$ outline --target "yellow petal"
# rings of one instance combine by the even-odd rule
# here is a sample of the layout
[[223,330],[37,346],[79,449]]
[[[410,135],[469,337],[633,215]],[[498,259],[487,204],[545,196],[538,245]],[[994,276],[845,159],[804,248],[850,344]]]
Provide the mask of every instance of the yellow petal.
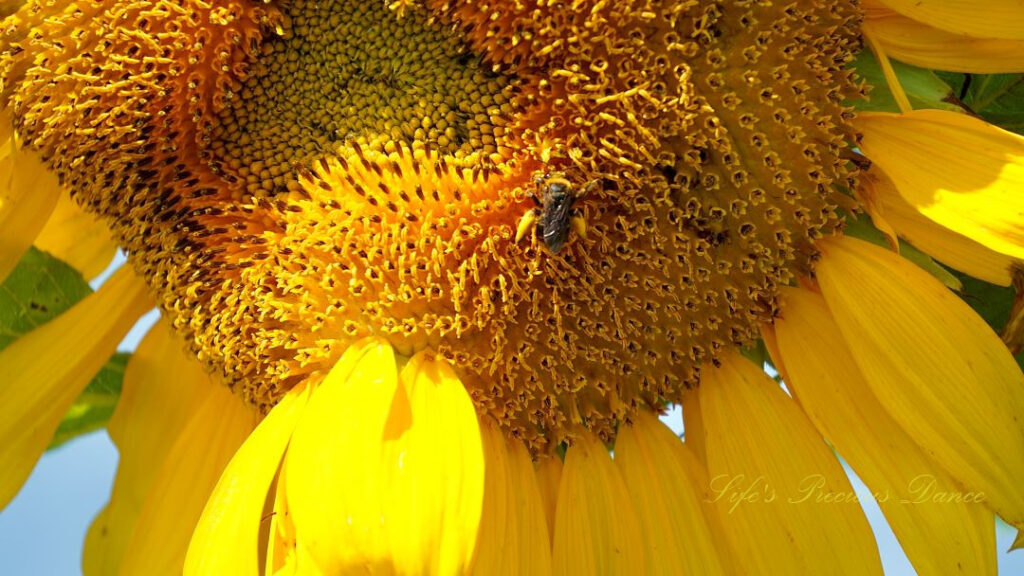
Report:
[[1020,549],[1024,549],[1024,529],[1017,528],[1018,533],[1016,537],[1008,551],[1012,551]]
[[125,370],[122,390],[117,407],[106,428],[119,452],[119,462],[110,501],[107,506],[94,521],[87,536],[83,556],[83,571],[88,576],[117,575],[123,554],[146,496],[171,447],[197,406],[214,386],[197,360],[183,353],[183,341],[172,332],[166,322],[162,320],[151,329],[132,355]]
[[869,487],[918,574],[996,574],[994,518],[976,494],[969,494],[931,460],[885,411],[864,379],[840,334],[821,295],[802,289],[786,289],[783,293],[783,315],[774,323],[780,357],[775,356],[776,364],[785,365],[788,385],[811,420]]
[[44,226],[56,203],[61,190],[56,175],[51,173],[35,153],[25,150],[20,150],[13,138],[0,143],[0,283],[6,278]]
[[647,556],[647,574],[724,574],[713,540],[713,536],[705,520],[701,505],[681,455],[682,441],[652,413],[641,411],[636,416],[633,424],[620,427],[615,446],[614,461],[621,472],[636,509]]
[[983,74],[1024,72],[1024,41],[967,37],[930,26],[883,8],[883,10],[870,10],[862,24],[862,31],[879,43],[888,56],[906,63],[930,69]]
[[959,35],[981,38],[999,38],[1024,40],[1024,5],[1018,0],[985,0],[981,2],[974,0],[877,0],[882,4],[907,17]]
[[284,465],[287,472],[286,492],[299,544],[305,547],[323,572],[336,573],[359,566],[386,571],[392,570],[387,532],[383,525],[388,497],[378,485],[383,456],[381,443],[398,387],[398,380],[394,356],[390,346],[379,340],[370,339],[350,347],[314,393],[293,436]]
[[733,350],[721,358],[721,368],[703,368],[699,399],[704,420],[711,497],[719,511],[733,550],[747,564],[766,574],[809,574],[818,573],[881,574],[880,562],[872,533],[842,467],[798,406],[763,371]]
[[858,115],[854,126],[863,133],[861,148],[892,180],[903,199],[927,218],[992,250],[1017,259],[1024,259],[1024,194],[1019,193],[1024,187],[1024,138],[963,114],[938,110],[918,110],[906,114],[866,113]]
[[969,490],[982,492],[989,505],[1008,522],[1024,522],[1024,401],[1024,376],[1002,341],[972,309],[928,274],[890,252],[847,236],[820,242],[824,254],[816,270],[821,289],[830,311],[865,378],[884,408],[929,455]]
[[751,574],[755,572],[753,567],[744,565],[745,560],[733,551],[730,542],[737,539],[745,539],[748,535],[742,534],[735,534],[727,537],[727,529],[734,531],[741,528],[734,524],[725,524],[713,497],[706,468],[703,462],[698,459],[688,442],[684,442],[676,453],[685,470],[685,477],[690,483],[692,489],[697,496],[707,525],[712,535],[712,541],[718,553],[718,558],[726,574]]
[[324,573],[367,570],[449,574],[462,573],[472,554],[483,498],[483,454],[475,411],[463,386],[444,363],[416,356],[406,366],[399,386],[393,349],[382,341],[370,341],[354,355],[349,367],[335,368],[314,394],[290,445],[286,461],[288,502],[298,539]]
[[1013,258],[991,250],[976,242],[928,219],[906,202],[899,194],[889,178],[876,167],[861,175],[867,196],[871,198],[868,209],[873,219],[881,218],[893,227],[897,234],[946,265],[972,276],[993,284],[1008,286],[1011,281],[1010,268],[1014,262]]
[[385,458],[382,444],[392,405],[404,401],[398,409],[410,410],[403,392],[396,401],[398,380],[392,348],[382,341],[371,340],[357,348],[351,347],[315,392],[293,436],[285,463],[288,481],[286,486],[288,503],[296,529],[298,545],[304,545],[323,573],[338,573],[362,567],[368,570],[392,571],[388,529],[385,525],[389,494],[378,484]]
[[532,460],[526,448],[521,442],[514,440],[507,440],[509,447],[509,461],[506,470],[510,473],[509,482],[515,496],[516,516],[520,532],[519,545],[516,551],[517,562],[513,565],[520,567],[513,573],[544,576],[552,573],[552,540],[549,534],[543,503]]
[[287,500],[287,470],[282,468],[278,473],[275,489],[275,495],[268,536],[268,542],[264,574],[292,575],[297,574],[298,551],[295,545],[296,541],[295,530]]
[[514,550],[518,547],[519,530],[515,523],[515,496],[509,479],[511,475],[508,470],[510,458],[507,445],[498,425],[489,418],[481,420],[481,433],[486,465],[485,484],[482,518],[472,573],[481,576],[504,570],[512,571],[514,567],[507,567],[502,563],[505,556],[511,556],[514,552],[505,553],[505,547]]
[[137,319],[151,306],[144,283],[129,269],[123,267],[99,289],[56,318],[22,336],[0,352],[0,486],[0,508],[4,507],[16,493],[45,449],[67,410],[91,379],[115,351],[118,344]]
[[553,553],[553,573],[557,575],[613,575],[645,573],[645,548],[632,500],[619,471],[615,466],[604,444],[588,432],[581,430],[576,442],[567,450],[557,505]]
[[486,472],[483,513],[479,531],[478,544],[471,573],[479,576],[528,574],[545,575],[551,574],[551,545],[541,492],[530,456],[521,442],[506,439],[497,424],[488,417],[481,424],[486,464]]
[[204,508],[189,545],[183,570],[184,575],[233,574],[258,574],[258,542],[265,501],[289,440],[309,400],[309,387],[303,383],[288,392],[249,436],[224,470]]
[[705,433],[700,405],[699,393],[695,391],[687,391],[683,397],[682,404],[684,427],[684,439],[685,443],[702,465],[706,466]]
[[[428,359],[421,353],[413,357],[401,372],[400,379],[408,398],[397,393],[382,440],[389,454],[381,471],[379,490],[389,493],[387,514],[393,559],[401,573],[463,574],[472,559],[483,506],[485,466],[480,427],[474,406],[462,383],[443,360]],[[533,482],[532,465],[528,471]]]
[[552,454],[545,457],[541,457],[536,466],[537,481],[540,488],[544,506],[549,538],[553,538],[554,532],[555,513],[557,506],[557,498],[561,479],[563,463],[559,456]]
[[64,194],[59,197],[51,215],[34,242],[36,247],[48,252],[81,272],[86,279],[91,279],[97,276],[107,268],[114,256],[116,247],[105,224],[97,218],[85,212],[68,195]]
[[[324,576],[325,572],[322,572],[314,559],[306,548],[300,542],[295,550],[294,563],[290,565],[286,565],[282,570],[275,574],[283,573],[288,574],[288,570],[293,570],[293,574],[300,576]],[[381,574],[388,574],[386,571]]]
[[1015,291],[1015,296],[1006,322],[1002,330],[1001,337],[1011,353],[1016,356],[1024,349],[1024,265],[1013,268],[1013,284]]
[[207,500],[225,466],[256,424],[257,413],[223,386],[215,386],[208,389],[206,398],[178,437],[162,465],[142,507],[121,566],[121,574],[173,575],[182,573],[187,548],[194,529]]
[[[861,174],[861,187],[858,196],[866,211],[870,216],[872,225],[882,234],[892,250],[899,253],[900,249],[899,236],[892,224],[888,220],[888,214],[880,206],[880,201],[874,193],[877,187],[875,183],[884,178],[895,194],[895,188],[881,170],[876,167]],[[850,224],[856,224],[859,219],[851,216],[848,220],[848,232]]]

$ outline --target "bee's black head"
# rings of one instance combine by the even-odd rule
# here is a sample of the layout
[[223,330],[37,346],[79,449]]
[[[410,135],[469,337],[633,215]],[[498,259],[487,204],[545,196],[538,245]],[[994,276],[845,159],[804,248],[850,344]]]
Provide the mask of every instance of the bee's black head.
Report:
[[551,196],[556,197],[569,196],[572,192],[572,185],[565,177],[551,177],[546,181],[545,186],[546,193]]

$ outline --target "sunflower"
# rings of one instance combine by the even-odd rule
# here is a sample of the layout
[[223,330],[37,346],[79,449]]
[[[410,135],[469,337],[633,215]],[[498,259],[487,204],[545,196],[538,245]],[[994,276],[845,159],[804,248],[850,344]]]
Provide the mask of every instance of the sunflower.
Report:
[[[1004,341],[948,286],[957,280],[933,260],[994,285],[1024,284],[1024,140],[955,107],[916,108],[891,60],[960,72],[1024,72],[1024,21],[1015,0],[991,0],[983,8],[950,1],[811,1],[781,5],[743,0],[504,2],[306,0],[205,2],[198,0],[1,1],[0,63],[1,278],[8,275],[33,241],[89,275],[109,261],[110,245],[94,235],[108,229],[131,263],[95,292],[0,350],[0,504],[13,498],[71,405],[138,316],[156,303],[164,317],[133,353],[109,431],[122,455],[112,497],[86,537],[86,574],[597,573],[880,573],[879,552],[836,452],[870,487],[914,567],[922,574],[995,572],[994,515],[1024,528],[1024,376]],[[854,108],[871,90],[853,62],[869,46],[896,110]],[[657,418],[672,404],[682,405],[685,442]],[[787,390],[749,359],[762,342]]]

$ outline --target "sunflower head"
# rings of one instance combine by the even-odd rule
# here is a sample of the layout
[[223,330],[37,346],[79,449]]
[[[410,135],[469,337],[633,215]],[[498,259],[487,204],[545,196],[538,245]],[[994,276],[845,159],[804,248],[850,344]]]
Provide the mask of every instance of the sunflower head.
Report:
[[[34,3],[7,20],[4,97],[16,111],[15,126],[26,143],[39,150],[79,199],[110,219],[139,269],[158,287],[163,307],[206,363],[220,372],[247,401],[266,410],[297,382],[322,376],[351,342],[378,334],[407,356],[424,349],[451,362],[480,409],[535,449],[563,439],[582,422],[606,438],[639,407],[676,402],[723,349],[752,343],[759,325],[777,314],[777,288],[812,270],[816,240],[840,228],[835,208],[855,175],[842,154],[851,135],[843,102],[860,93],[844,66],[858,47],[856,11],[851,3],[778,8],[737,3],[664,2],[549,10],[526,4],[402,6],[401,14],[381,3],[291,1],[278,4],[186,2],[176,8],[138,3],[81,6]],[[597,182],[576,204],[588,228],[558,254],[546,249],[534,234],[516,243],[516,224],[544,194],[535,180],[559,172],[575,193]],[[82,49],[40,39],[71,36]]]

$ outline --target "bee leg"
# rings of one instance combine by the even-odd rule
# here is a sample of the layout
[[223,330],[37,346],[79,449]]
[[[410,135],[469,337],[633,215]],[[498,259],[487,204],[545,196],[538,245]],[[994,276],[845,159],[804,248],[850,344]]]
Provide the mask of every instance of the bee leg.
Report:
[[571,211],[570,225],[571,229],[581,238],[586,239],[587,224],[585,219],[581,210],[575,209]]
[[515,242],[518,243],[530,230],[535,228],[539,220],[540,212],[536,209],[531,209],[523,215],[518,224],[516,233]]

